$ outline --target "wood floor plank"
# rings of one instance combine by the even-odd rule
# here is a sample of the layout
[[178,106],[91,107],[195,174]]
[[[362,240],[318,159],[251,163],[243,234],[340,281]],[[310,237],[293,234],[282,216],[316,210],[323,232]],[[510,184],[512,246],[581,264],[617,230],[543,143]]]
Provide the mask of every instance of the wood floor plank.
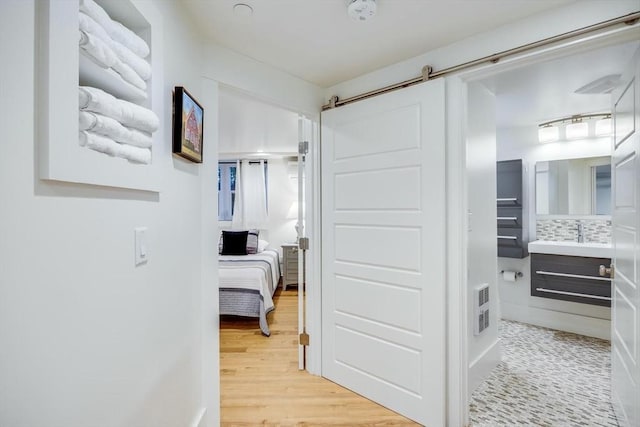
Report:
[[221,317],[220,336],[221,422],[222,427],[245,426],[416,426],[419,425],[328,380],[298,370],[297,354],[297,290],[293,288],[284,292],[279,288],[274,298],[276,308],[268,317],[271,333],[271,337],[264,337],[259,331],[257,319],[249,319],[227,316]]

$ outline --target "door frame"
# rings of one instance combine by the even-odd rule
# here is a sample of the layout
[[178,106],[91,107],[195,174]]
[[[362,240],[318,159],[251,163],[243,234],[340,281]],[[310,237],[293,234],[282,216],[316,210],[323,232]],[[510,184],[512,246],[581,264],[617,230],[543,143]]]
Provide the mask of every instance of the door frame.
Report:
[[447,141],[447,164],[446,181],[448,222],[447,227],[447,338],[448,366],[447,379],[447,425],[456,426],[469,426],[469,407],[468,384],[469,378],[468,355],[468,317],[467,252],[468,244],[467,239],[468,219],[466,149],[467,141],[466,118],[468,109],[467,88],[469,84],[508,71],[546,61],[600,48],[637,40],[637,26],[628,26],[603,32],[582,36],[575,39],[544,47],[502,60],[496,64],[484,65],[446,77]]

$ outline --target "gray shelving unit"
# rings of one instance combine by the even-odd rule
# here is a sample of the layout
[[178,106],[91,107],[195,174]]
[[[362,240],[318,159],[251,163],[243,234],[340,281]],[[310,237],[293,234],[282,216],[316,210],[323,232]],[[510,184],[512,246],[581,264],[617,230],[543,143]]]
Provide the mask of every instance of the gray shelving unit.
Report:
[[516,160],[502,161],[497,162],[497,227],[498,233],[497,237],[498,257],[523,258],[528,256],[527,246],[528,242],[526,218],[524,214],[523,189],[523,167],[521,158]]

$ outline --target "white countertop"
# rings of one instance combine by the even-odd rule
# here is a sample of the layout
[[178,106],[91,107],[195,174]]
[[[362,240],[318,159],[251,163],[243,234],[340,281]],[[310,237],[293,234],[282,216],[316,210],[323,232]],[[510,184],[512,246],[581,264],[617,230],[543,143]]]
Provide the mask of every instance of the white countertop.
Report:
[[558,255],[577,256],[603,258],[611,258],[613,254],[613,249],[611,244],[595,243],[588,242],[582,243],[567,241],[548,241],[536,240],[528,244],[528,250],[530,253],[553,254]]

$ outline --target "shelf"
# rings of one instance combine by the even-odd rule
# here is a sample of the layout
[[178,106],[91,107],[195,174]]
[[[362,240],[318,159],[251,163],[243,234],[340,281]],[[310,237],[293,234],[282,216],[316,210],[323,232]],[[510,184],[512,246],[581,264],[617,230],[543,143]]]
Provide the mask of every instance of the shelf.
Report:
[[[35,16],[39,30],[36,39],[37,83],[36,100],[38,137],[38,175],[39,179],[157,192],[161,189],[160,163],[155,161],[157,153],[154,148],[153,162],[147,165],[139,165],[108,156],[80,146],[78,142],[78,84],[82,83],[104,89],[119,98],[128,100],[151,110],[161,118],[165,108],[162,75],[155,72],[162,69],[162,16],[153,3],[134,0],[111,1],[99,0],[99,4],[119,9],[119,17],[130,16],[123,24],[132,27],[149,45],[152,51],[148,58],[153,72],[153,84],[148,80],[148,99],[144,100],[121,84],[119,76],[102,68],[80,53],[78,42],[78,1],[50,0],[36,3]],[[160,133],[155,133],[153,137],[155,148],[160,144]]]
[[497,233],[497,251],[499,257],[520,258],[527,256],[526,245],[526,225],[524,219],[522,201],[523,192],[522,165],[522,160],[498,161],[496,165],[496,175]]

